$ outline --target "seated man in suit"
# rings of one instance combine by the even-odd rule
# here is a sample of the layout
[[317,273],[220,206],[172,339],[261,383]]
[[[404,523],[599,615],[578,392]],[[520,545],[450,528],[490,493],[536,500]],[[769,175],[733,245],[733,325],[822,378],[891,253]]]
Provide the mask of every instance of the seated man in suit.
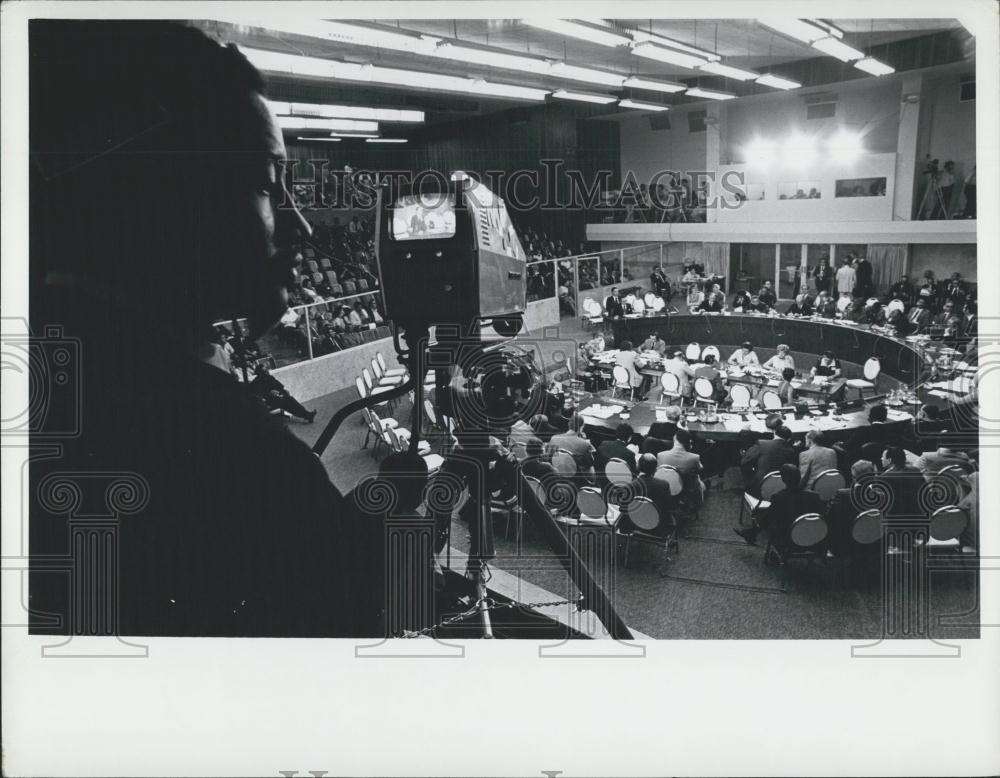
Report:
[[798,294],[793,303],[785,313],[788,315],[811,316],[814,310],[806,294]]
[[829,319],[834,319],[837,312],[836,302],[831,298],[827,292],[820,291],[814,303],[814,312],[821,317]]
[[828,378],[832,380],[840,377],[842,373],[841,366],[833,351],[827,350],[811,369],[811,375],[815,377],[819,376]]
[[823,504],[819,494],[803,488],[800,472],[797,466],[792,464],[784,464],[780,470],[784,488],[773,496],[768,507],[754,510],[754,524],[747,528],[735,528],[734,532],[740,536],[749,544],[754,545],[761,529],[767,531],[773,545],[780,548],[789,546],[788,534],[796,518],[805,514],[823,512]]
[[732,303],[734,311],[741,312],[748,308],[751,302],[751,296],[746,290],[738,290],[734,296]]
[[690,396],[692,387],[691,386],[695,373],[685,359],[682,351],[679,350],[674,352],[671,358],[666,360],[663,364],[664,372],[677,376],[679,384],[679,391],[682,397],[686,397]]
[[726,397],[726,393],[720,371],[718,368],[716,358],[714,354],[709,354],[704,357],[704,362],[693,369],[695,378],[705,378],[712,382],[714,389],[714,397],[717,402],[721,402]]
[[689,505],[700,506],[704,500],[705,486],[700,477],[703,467],[699,454],[691,452],[692,438],[690,432],[684,429],[679,429],[674,436],[674,446],[669,450],[661,452],[656,457],[657,465],[666,465],[674,467],[680,473],[683,483],[682,497]]
[[972,461],[967,453],[945,446],[940,446],[934,451],[926,452],[917,459],[915,466],[927,477],[931,477],[947,467],[954,465],[960,466],[970,472],[973,468]]
[[[658,465],[655,455],[650,454],[644,454],[639,457],[638,466],[639,476],[633,481],[631,487],[635,497],[646,497],[652,500],[659,513],[660,519],[659,529],[665,535],[669,534],[675,527],[673,512],[675,501],[666,481],[655,478],[655,472]],[[626,532],[633,528],[626,518],[622,518],[623,525],[622,529]]]
[[919,297],[914,306],[907,314],[907,319],[913,327],[915,332],[921,332],[930,324],[931,314],[926,301],[928,297]]
[[745,453],[741,461],[741,469],[744,476],[746,491],[755,496],[759,496],[761,480],[770,472],[778,471],[785,464],[795,464],[797,469],[798,455],[791,443],[791,431],[782,424],[774,429],[774,437],[769,440],[760,440]]
[[881,453],[887,445],[897,445],[902,435],[902,429],[897,425],[888,423],[888,407],[883,404],[876,404],[869,409],[868,417],[869,425],[858,427],[848,440],[845,449],[855,460],[862,454],[861,449],[870,444],[877,444],[878,448],[877,454],[881,458]]
[[659,336],[657,332],[652,332],[649,337],[641,343],[638,350],[639,352],[650,351],[655,351],[661,356],[663,356],[667,347],[665,342]]
[[900,446],[887,446],[884,450],[881,461],[883,470],[877,479],[888,487],[892,496],[891,503],[885,514],[890,517],[911,517],[924,515],[925,511],[920,507],[919,491],[924,482],[923,474],[918,469],[907,464],[906,452]]
[[838,466],[837,455],[833,448],[827,447],[827,440],[822,431],[812,430],[806,434],[807,449],[799,454],[799,466],[803,483],[806,488],[811,488],[817,476],[827,470],[836,470]]
[[584,481],[593,482],[595,478],[594,468],[596,451],[583,432],[585,421],[582,416],[574,414],[569,421],[569,428],[567,432],[552,436],[547,448],[550,457],[559,450],[563,450],[572,455],[577,467],[577,473]]
[[524,475],[538,478],[545,485],[548,480],[557,477],[558,475],[544,449],[544,442],[534,436],[526,441],[526,457],[521,463],[521,469]]
[[660,439],[668,442],[668,448],[673,446],[673,438],[679,426],[682,414],[681,408],[676,405],[671,405],[664,408],[665,421],[655,421],[650,427],[648,433],[648,437]]
[[[828,506],[827,515],[829,549],[836,557],[858,549],[852,538],[852,528],[857,515],[865,510],[867,505],[879,504],[877,499],[867,499],[862,491],[873,488],[871,478],[876,472],[875,466],[868,460],[860,460],[851,466],[851,485],[836,491]],[[881,543],[874,543],[870,546],[873,553],[881,553]]]
[[908,320],[905,314],[897,309],[894,309],[888,313],[886,321],[886,326],[892,330],[896,337],[905,337],[913,333],[918,327]]
[[636,471],[636,457],[632,450],[627,447],[633,435],[633,428],[628,423],[620,423],[615,430],[615,435],[613,439],[603,441],[597,448],[597,456],[598,466],[602,473],[608,461],[614,458],[624,460],[634,475]]
[[909,280],[907,275],[904,274],[901,279],[891,286],[888,297],[890,301],[893,299],[899,299],[905,306],[909,306],[913,302],[914,290],[912,285]]
[[947,326],[950,319],[957,316],[955,309],[955,304],[950,300],[946,300],[943,305],[940,312],[931,316],[929,326],[935,328],[935,330],[943,329]]

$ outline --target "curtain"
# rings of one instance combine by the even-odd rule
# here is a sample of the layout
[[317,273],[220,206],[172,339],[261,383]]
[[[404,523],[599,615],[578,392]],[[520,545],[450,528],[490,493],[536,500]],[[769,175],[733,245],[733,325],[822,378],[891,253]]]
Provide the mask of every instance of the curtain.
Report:
[[703,263],[706,274],[726,277],[728,273],[729,260],[730,254],[730,243],[711,243],[705,242],[703,248]]
[[907,254],[906,246],[898,244],[885,244],[881,245],[873,244],[868,247],[867,258],[873,267],[873,281],[877,290],[887,290],[907,272],[906,264]]

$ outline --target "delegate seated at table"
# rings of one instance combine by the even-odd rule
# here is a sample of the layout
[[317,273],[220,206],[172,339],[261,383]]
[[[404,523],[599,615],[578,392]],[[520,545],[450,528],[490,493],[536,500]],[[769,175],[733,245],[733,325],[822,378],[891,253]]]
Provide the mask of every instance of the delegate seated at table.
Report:
[[754,350],[753,345],[749,342],[745,342],[728,358],[728,364],[735,367],[744,368],[751,366],[760,366],[758,356]]
[[841,377],[842,371],[839,361],[835,356],[833,352],[828,350],[824,352],[822,356],[812,368],[810,372],[812,377],[825,377],[831,380]]
[[641,352],[648,351],[655,351],[663,357],[667,347],[666,343],[658,335],[658,333],[654,332],[640,345],[638,350]]
[[679,381],[680,386],[679,390],[682,396],[689,396],[691,391],[692,382],[695,376],[695,372],[685,360],[683,352],[678,350],[673,353],[672,357],[664,362],[663,366],[664,372],[676,375]]
[[787,367],[782,372],[782,380],[776,391],[781,401],[783,406],[791,406],[794,402],[796,398],[795,389],[791,382],[795,376],[795,372],[793,368]]
[[786,368],[790,368],[794,371],[795,366],[794,359],[791,355],[789,347],[785,344],[779,344],[776,349],[777,353],[765,362],[763,366],[765,370],[769,370],[781,374]]

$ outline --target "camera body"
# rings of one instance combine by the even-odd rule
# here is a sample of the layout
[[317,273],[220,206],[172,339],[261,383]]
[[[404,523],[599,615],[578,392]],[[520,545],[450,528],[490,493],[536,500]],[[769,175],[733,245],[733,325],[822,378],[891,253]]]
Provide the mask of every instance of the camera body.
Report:
[[[4,436],[30,436],[34,441],[75,438],[81,432],[81,404],[80,343],[78,339],[66,337],[60,326],[46,326],[41,336],[27,334],[27,323],[20,331],[6,331],[1,335],[5,364],[27,375],[27,396],[23,398],[22,407],[18,408],[17,397],[12,408],[18,411],[4,419],[2,431]],[[10,323],[15,320],[5,320],[5,331]]]
[[454,324],[466,330],[477,320],[493,319],[502,334],[517,334],[526,305],[526,257],[503,201],[482,184],[456,173],[446,187],[434,181],[435,187],[404,187],[389,183],[380,188],[377,215],[377,257],[381,275],[387,316],[404,327],[420,324]]
[[940,174],[939,159],[931,159],[929,154],[924,169],[921,174],[930,175],[933,179],[937,179]]

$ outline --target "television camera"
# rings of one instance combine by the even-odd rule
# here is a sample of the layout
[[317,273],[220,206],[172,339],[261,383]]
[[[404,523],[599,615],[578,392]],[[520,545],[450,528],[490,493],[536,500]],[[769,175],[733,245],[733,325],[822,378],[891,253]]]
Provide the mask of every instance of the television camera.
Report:
[[[320,455],[342,421],[359,409],[411,392],[414,397],[408,455],[417,459],[426,410],[421,395],[426,374],[434,372],[433,406],[456,441],[428,488],[429,495],[436,480],[452,484],[451,493],[468,492],[463,515],[468,517],[471,541],[465,577],[472,587],[469,598],[477,604],[483,637],[493,637],[489,612],[488,563],[495,555],[491,509],[492,475],[501,470],[512,473],[521,509],[536,522],[552,549],[583,595],[584,606],[593,609],[613,638],[629,638],[630,633],[554,519],[521,475],[517,460],[503,445],[513,424],[543,411],[547,400],[545,377],[535,362],[533,352],[520,347],[513,338],[522,330],[526,301],[526,256],[502,199],[475,180],[458,171],[444,187],[442,177],[433,188],[404,187],[387,181],[379,190],[376,223],[378,261],[387,316],[393,323],[395,349],[410,378],[401,387],[350,403],[336,413],[312,449]],[[451,504],[428,509],[446,528],[451,526]],[[445,541],[439,532],[434,552],[439,552]]]

